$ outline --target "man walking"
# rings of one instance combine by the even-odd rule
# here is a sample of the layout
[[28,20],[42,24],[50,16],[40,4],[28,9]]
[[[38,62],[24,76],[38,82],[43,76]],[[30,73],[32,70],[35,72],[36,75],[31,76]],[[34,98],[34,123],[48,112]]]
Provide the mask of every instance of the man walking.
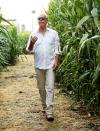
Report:
[[53,109],[54,90],[54,70],[58,67],[59,63],[59,60],[61,52],[60,46],[59,39],[57,32],[55,30],[48,28],[47,29],[48,19],[47,14],[43,13],[38,16],[38,23],[39,27],[38,30],[32,32],[29,38],[27,46],[27,50],[34,53],[34,61],[35,69],[37,76],[37,84],[39,91],[42,103],[43,109],[45,111],[47,120],[49,121],[53,121],[54,120]]

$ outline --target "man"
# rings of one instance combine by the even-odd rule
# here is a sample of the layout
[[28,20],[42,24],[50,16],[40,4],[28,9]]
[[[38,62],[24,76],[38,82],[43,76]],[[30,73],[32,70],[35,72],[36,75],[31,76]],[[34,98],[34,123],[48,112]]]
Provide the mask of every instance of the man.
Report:
[[47,27],[48,22],[48,18],[46,14],[43,13],[38,16],[38,23],[39,27],[38,30],[35,31],[31,33],[26,49],[31,52],[34,52],[34,63],[37,76],[37,83],[41,99],[43,108],[44,112],[45,110],[47,120],[49,121],[53,121],[54,120],[53,111],[53,107],[54,89],[54,70],[58,67],[59,63],[59,58],[61,53],[59,39],[57,32],[55,30],[48,28]]

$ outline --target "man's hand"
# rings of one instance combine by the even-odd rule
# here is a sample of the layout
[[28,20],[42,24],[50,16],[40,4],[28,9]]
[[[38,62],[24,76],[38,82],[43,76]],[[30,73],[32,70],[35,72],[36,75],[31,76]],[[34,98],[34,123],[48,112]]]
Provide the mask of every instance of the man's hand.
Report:
[[31,41],[34,45],[35,43],[36,42],[38,38],[36,36],[32,37],[31,35]]
[[55,59],[53,66],[53,70],[57,69],[58,65],[59,65],[57,61]]
[[60,55],[56,55],[55,58],[53,66],[53,70],[57,69],[60,63]]
[[30,51],[33,49],[33,45],[34,45],[38,38],[35,36],[33,37],[31,36],[30,44],[28,48]]

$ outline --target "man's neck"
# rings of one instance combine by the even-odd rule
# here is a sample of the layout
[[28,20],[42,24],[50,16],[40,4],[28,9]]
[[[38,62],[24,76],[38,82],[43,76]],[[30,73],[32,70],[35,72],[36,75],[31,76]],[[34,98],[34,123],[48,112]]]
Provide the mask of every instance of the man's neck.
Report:
[[40,33],[45,33],[46,31],[46,27],[40,27],[39,30]]

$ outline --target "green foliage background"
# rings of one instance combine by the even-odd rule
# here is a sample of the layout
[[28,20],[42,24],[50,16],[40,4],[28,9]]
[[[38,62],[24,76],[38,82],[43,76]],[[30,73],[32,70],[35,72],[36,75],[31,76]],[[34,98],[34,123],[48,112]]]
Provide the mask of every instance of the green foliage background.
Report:
[[62,57],[61,64],[58,69],[56,73],[56,77],[57,81],[63,84],[62,89],[66,92],[69,90],[73,92],[73,95],[75,99],[81,101],[85,104],[88,106],[86,107],[93,109],[96,113],[100,114],[100,1],[98,0],[52,0],[49,5],[48,15],[49,19],[49,26],[57,31],[60,37],[62,52]]
[[26,47],[27,43],[30,33],[31,32],[23,32],[18,34],[19,38],[20,52],[20,54],[27,54],[29,52],[26,51]]
[[[20,53],[21,54],[25,54],[26,52],[25,50],[27,41],[29,36],[29,32],[18,33],[17,30],[16,26],[15,26],[10,23],[5,19],[1,16],[0,17],[0,71],[5,67],[8,65],[15,65],[18,59]],[[2,21],[8,23],[8,25],[6,24],[2,24]]]

